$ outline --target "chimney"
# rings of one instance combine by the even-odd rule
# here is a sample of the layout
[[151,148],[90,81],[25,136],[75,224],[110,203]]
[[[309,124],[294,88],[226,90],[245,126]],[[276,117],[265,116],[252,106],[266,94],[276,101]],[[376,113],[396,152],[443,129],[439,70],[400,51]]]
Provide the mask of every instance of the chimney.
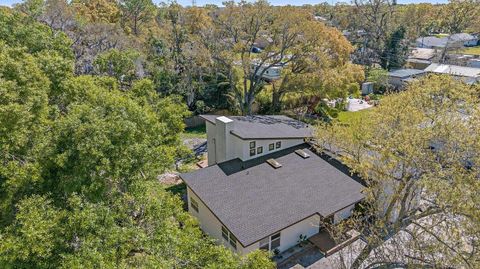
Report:
[[224,116],[215,118],[215,127],[216,131],[215,138],[215,151],[216,163],[221,163],[233,159],[233,155],[234,151],[231,139],[230,131],[233,131],[234,121]]

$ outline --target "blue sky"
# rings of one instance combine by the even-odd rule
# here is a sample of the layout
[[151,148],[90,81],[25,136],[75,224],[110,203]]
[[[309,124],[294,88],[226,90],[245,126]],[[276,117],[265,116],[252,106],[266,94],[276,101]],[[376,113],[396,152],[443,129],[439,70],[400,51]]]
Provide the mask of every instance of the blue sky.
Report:
[[[327,0],[271,0],[269,2],[274,5],[285,5],[290,4],[294,5],[311,4],[316,4],[327,1]],[[398,3],[419,3],[423,2],[436,3],[445,3],[449,1],[447,0],[397,0]],[[203,5],[207,3],[211,3],[219,5],[225,0],[196,0],[197,5]],[[0,5],[5,5],[10,6],[13,4],[22,2],[22,0],[0,0]],[[177,2],[183,5],[189,5],[193,2],[190,0],[177,0]],[[341,2],[336,0],[328,0],[328,2],[330,3]],[[161,0],[152,0],[155,2],[161,2]],[[350,0],[345,0],[342,2],[350,2]]]

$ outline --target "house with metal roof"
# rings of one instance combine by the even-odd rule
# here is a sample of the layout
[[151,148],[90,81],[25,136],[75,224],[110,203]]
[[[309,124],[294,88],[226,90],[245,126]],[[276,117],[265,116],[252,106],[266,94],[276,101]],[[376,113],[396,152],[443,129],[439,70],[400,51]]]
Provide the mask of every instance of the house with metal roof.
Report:
[[359,180],[351,176],[348,169],[324,155],[320,154],[307,142],[313,135],[313,130],[305,123],[283,116],[229,116],[203,115],[207,125],[208,167],[180,175],[187,186],[188,211],[197,218],[203,231],[215,239],[219,243],[242,255],[257,249],[263,249],[269,251],[282,252],[296,245],[303,239],[319,235],[323,228],[323,223],[335,224],[350,216],[356,204],[364,198],[362,191],[364,187]]
[[453,76],[460,79],[468,84],[472,84],[480,82],[480,68],[451,65],[443,64],[433,63],[424,70],[428,72],[440,74],[445,74]]
[[430,36],[420,37],[416,39],[416,46],[420,48],[439,48],[439,49],[447,47],[458,46],[464,46],[468,47],[477,45],[479,40],[478,37],[467,33],[456,33],[458,34],[453,34],[449,36],[438,37],[436,36]]
[[449,38],[450,42],[454,42],[454,43],[462,45],[468,47],[477,45],[479,40],[478,37],[467,33],[459,33],[455,34],[452,34]]

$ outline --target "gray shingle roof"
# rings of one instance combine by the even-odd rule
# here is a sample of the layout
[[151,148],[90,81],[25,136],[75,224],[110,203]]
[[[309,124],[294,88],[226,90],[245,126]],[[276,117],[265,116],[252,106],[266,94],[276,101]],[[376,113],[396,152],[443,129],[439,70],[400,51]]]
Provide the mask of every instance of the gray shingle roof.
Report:
[[[244,162],[237,159],[184,174],[180,176],[199,198],[236,237],[243,246],[247,246],[299,221],[315,214],[319,214],[324,217],[332,214],[363,199],[362,185],[322,158],[309,150],[310,146],[306,144],[297,146]],[[282,164],[281,168],[275,169],[264,161],[272,157]],[[305,160],[293,151],[300,148],[311,156]]]
[[[260,116],[226,116],[234,121],[234,127],[231,133],[243,139],[267,139],[290,138],[304,138],[313,136],[313,129],[303,122],[281,115],[264,115]],[[220,115],[201,115],[201,117],[215,125],[215,119]]]

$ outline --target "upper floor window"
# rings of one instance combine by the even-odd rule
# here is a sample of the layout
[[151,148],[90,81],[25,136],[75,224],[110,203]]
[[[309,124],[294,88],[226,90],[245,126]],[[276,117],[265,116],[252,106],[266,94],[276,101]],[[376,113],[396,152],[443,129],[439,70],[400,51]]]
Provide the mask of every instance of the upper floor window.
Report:
[[275,149],[275,143],[271,143],[270,145],[269,143],[269,151],[271,151]]
[[279,142],[276,142],[276,149],[280,148],[281,146],[281,141],[277,141]]
[[199,212],[198,204],[197,201],[192,198],[190,198],[190,205],[192,209],[193,209],[197,212]]
[[256,142],[255,141],[251,141],[250,144],[250,149],[255,149],[256,145]]

